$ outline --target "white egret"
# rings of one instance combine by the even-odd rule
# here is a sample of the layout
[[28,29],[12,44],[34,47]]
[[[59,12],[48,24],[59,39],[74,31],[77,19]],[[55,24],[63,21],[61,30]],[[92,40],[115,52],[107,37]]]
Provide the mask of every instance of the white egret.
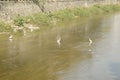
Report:
[[93,51],[91,49],[91,46],[93,42],[91,38],[89,38],[89,51]]
[[61,43],[61,39],[60,35],[57,39],[57,43],[60,47]]
[[10,34],[9,39],[13,39],[13,35],[11,35]]
[[12,42],[13,38],[13,35],[10,35],[9,37],[9,41]]
[[89,46],[91,46],[93,42],[91,38],[89,38]]

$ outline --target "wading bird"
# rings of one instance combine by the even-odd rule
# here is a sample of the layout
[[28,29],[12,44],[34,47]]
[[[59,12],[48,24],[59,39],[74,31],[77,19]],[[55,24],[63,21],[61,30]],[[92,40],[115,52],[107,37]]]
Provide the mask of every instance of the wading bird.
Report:
[[12,42],[13,38],[13,35],[10,35],[9,37],[9,41]]
[[61,39],[60,35],[57,39],[57,43],[60,47],[61,43]]
[[90,37],[89,39],[89,46],[91,46],[93,42]]
[[91,38],[89,38],[89,51],[93,51],[91,49],[91,46],[93,42]]

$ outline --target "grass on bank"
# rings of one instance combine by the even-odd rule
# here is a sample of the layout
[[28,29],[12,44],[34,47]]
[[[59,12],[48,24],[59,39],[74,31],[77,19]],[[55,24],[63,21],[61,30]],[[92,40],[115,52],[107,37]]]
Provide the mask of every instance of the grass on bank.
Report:
[[10,32],[12,30],[11,26],[3,21],[0,21],[0,32]]
[[[42,26],[46,26],[56,24],[60,21],[60,22],[62,21],[66,21],[67,19],[67,21],[77,18],[85,17],[89,17],[94,16],[101,15],[105,16],[103,15],[114,13],[120,11],[120,5],[116,4],[117,5],[96,5],[89,7],[83,7],[71,9],[66,9],[58,11],[51,13],[38,13],[30,15],[26,17],[20,16],[21,15],[16,16],[14,20],[14,24],[18,26],[24,26],[24,24],[28,23],[33,24],[40,27]],[[8,31],[11,30],[10,25],[3,23],[5,22],[0,22],[0,32]]]
[[79,18],[82,17],[88,17],[96,15],[103,15],[103,16],[107,14],[113,13],[119,11],[120,11],[120,5],[101,5],[103,6],[99,5],[93,5],[95,6],[87,7],[88,8],[84,7],[77,8],[71,9],[66,9],[62,10],[52,13],[46,14],[48,13],[39,13],[28,16],[29,17],[26,17],[31,19],[31,23],[34,24],[39,25],[37,26],[45,25],[49,25],[55,22],[68,20],[73,19],[77,17]]

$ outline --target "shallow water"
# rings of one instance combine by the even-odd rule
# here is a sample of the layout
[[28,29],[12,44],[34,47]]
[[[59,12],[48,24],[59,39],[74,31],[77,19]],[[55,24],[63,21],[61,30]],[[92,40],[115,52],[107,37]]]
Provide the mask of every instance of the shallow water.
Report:
[[[0,80],[120,80],[120,58],[119,60],[120,54],[120,26],[119,28],[120,22],[120,15],[116,14],[108,17],[90,18],[89,18],[82,23],[82,21],[77,21],[73,23],[66,23],[65,25],[61,25],[57,27],[41,32],[27,34],[26,36],[14,36],[12,42],[8,40],[9,35],[0,35]],[[91,45],[89,45],[89,39],[93,40]]]

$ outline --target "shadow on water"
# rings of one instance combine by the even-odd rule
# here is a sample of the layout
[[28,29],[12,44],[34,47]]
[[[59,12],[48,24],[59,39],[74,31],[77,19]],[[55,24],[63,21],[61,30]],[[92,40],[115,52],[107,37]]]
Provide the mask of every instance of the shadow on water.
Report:
[[[63,80],[67,80],[70,78],[64,79],[61,77],[67,74],[67,72],[68,72],[75,68],[76,64],[78,64],[82,66],[82,64],[85,64],[84,67],[86,69],[85,65],[87,66],[89,62],[92,63],[91,61],[95,60],[94,59],[94,54],[95,50],[94,48],[97,42],[99,42],[102,38],[104,34],[101,34],[101,32],[104,32],[105,34],[105,30],[109,31],[110,27],[109,28],[106,26],[110,26],[107,21],[107,18],[100,17],[98,18],[88,18],[83,25],[80,20],[75,23],[66,24],[63,26],[70,26],[68,27],[56,27],[46,31],[47,32],[36,33],[32,33],[29,35],[25,37],[23,36],[15,38],[14,39],[12,43],[10,43],[7,37],[9,37],[7,35],[1,36],[0,44],[0,80],[59,80],[59,79]],[[90,47],[89,44],[89,37],[93,42],[93,43]],[[90,48],[93,51],[89,51]],[[72,80],[74,80],[74,78],[69,79]],[[88,80],[86,79],[82,78],[84,79],[82,80]],[[78,73],[81,74],[82,76],[82,73]],[[106,24],[106,25],[103,24],[107,23]]]

